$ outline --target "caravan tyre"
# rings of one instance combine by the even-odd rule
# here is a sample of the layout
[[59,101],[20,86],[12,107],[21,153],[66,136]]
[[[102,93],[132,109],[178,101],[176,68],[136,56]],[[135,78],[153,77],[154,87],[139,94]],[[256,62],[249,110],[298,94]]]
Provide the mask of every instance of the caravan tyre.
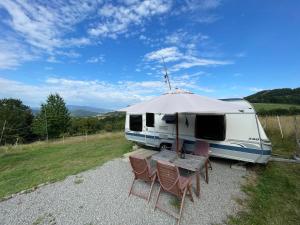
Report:
[[170,150],[171,146],[170,144],[166,143],[162,143],[160,146],[160,150],[162,151],[163,150]]

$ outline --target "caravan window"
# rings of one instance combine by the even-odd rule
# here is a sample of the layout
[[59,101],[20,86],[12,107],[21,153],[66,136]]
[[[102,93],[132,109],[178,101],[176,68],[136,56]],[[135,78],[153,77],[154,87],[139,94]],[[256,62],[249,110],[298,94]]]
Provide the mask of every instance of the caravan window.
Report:
[[154,113],[146,113],[146,126],[149,127],[154,127],[155,121]]
[[225,116],[223,115],[196,115],[195,124],[195,136],[196,138],[212,140],[221,141],[225,140],[226,129],[225,124]]
[[142,115],[130,115],[129,128],[132,131],[142,131]]
[[163,116],[162,120],[166,121],[165,122],[165,123],[170,124],[176,124],[176,115],[173,115],[167,114]]

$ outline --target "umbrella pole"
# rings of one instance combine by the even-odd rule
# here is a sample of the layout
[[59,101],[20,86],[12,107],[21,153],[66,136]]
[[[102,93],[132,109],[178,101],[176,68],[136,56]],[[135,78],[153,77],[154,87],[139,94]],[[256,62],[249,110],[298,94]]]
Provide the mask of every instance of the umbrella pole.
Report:
[[179,154],[179,131],[178,127],[179,127],[178,121],[179,121],[178,117],[178,113],[176,113],[176,152],[178,156]]

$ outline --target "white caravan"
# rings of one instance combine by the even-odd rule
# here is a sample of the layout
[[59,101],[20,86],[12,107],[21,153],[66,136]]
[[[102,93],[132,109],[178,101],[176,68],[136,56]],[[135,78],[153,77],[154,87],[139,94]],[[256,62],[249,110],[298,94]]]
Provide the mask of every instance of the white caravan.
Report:
[[[249,108],[239,113],[213,114],[179,114],[179,138],[184,140],[184,148],[186,152],[193,151],[193,146],[196,140],[204,140],[210,143],[211,156],[226,158],[242,161],[256,163],[267,163],[271,155],[271,143],[265,133],[256,115],[256,113],[250,103],[242,99],[223,99],[223,101],[233,102]],[[161,149],[166,148],[170,148],[175,141],[176,135],[176,128],[175,115],[169,115],[149,113],[140,114],[126,113],[125,135],[128,140],[133,141],[148,146],[156,147]]]

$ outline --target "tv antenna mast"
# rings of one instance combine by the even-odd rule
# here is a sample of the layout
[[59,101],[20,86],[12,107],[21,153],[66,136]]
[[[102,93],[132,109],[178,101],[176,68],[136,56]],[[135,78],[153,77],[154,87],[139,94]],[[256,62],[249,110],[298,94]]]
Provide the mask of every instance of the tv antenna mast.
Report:
[[171,86],[168,73],[166,65],[164,59],[164,57],[162,57],[163,65],[164,65],[165,75],[164,74],[165,81],[168,85],[170,92],[172,88],[171,87]]

